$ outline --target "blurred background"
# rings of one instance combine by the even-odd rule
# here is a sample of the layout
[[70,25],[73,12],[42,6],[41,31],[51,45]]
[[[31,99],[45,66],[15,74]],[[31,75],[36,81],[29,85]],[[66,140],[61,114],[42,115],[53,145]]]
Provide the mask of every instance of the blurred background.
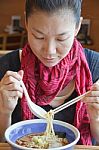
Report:
[[[23,47],[27,40],[27,37],[24,22],[24,6],[25,0],[0,0],[0,51],[3,50],[12,50]],[[87,47],[93,50],[98,51],[99,51],[99,42],[98,38],[99,34],[99,0],[83,0],[82,11],[82,15],[84,19],[83,22],[81,29],[77,37],[78,39],[79,40],[80,40],[84,47]]]

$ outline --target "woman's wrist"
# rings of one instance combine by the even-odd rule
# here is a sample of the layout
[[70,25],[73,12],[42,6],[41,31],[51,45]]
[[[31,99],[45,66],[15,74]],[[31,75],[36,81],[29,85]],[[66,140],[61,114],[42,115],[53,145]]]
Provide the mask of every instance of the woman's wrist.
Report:
[[99,120],[99,110],[97,110],[92,106],[88,106],[87,109],[87,111],[89,115],[90,120],[93,121],[94,121],[98,122]]
[[8,117],[12,115],[12,111],[6,110],[4,108],[0,108],[0,116],[6,116],[4,117],[8,116]]
[[5,140],[4,134],[6,129],[11,125],[11,113],[7,114],[1,113],[0,116],[0,142],[4,142]]
[[93,115],[95,116],[90,116],[90,122],[95,122],[99,123],[99,116],[95,115],[97,116]]

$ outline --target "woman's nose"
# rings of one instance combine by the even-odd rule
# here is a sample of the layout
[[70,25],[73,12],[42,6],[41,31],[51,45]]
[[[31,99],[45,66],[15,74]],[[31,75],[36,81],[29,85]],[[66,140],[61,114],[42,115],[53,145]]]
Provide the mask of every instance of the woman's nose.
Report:
[[56,44],[54,40],[49,40],[51,41],[47,41],[45,45],[45,50],[46,54],[51,54],[49,55],[56,54]]

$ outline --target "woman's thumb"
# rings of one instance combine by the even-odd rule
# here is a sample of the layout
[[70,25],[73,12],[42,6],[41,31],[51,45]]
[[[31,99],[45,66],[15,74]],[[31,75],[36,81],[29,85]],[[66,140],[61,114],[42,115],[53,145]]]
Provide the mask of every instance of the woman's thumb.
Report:
[[19,70],[21,71],[18,71],[18,74],[23,78],[24,71],[23,70]]

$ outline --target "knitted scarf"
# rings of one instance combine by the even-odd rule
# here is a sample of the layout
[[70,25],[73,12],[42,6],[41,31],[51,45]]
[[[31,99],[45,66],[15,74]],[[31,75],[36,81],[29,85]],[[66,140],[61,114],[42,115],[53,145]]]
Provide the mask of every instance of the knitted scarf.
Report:
[[[65,58],[64,58],[55,66],[50,68],[45,66],[33,53],[29,45],[30,44],[26,44],[22,51],[21,66],[21,68],[24,72],[23,80],[24,82],[30,97],[33,102],[41,106],[44,105],[48,105],[58,94],[64,87],[68,85],[68,84],[73,78],[75,81],[75,88],[79,96],[85,92],[90,89],[90,87],[92,84],[92,79],[90,71],[84,54],[83,48],[79,42],[75,39],[72,47],[70,51]],[[90,122],[89,117],[87,113],[86,108],[87,106],[81,101],[79,101],[76,106],[76,112],[74,120],[74,126],[76,126],[79,130],[81,135],[80,142],[82,144],[89,145],[93,144],[91,143]],[[32,114],[29,109],[24,94],[23,97],[21,101],[21,105],[22,109],[23,119],[30,119],[32,118]]]

